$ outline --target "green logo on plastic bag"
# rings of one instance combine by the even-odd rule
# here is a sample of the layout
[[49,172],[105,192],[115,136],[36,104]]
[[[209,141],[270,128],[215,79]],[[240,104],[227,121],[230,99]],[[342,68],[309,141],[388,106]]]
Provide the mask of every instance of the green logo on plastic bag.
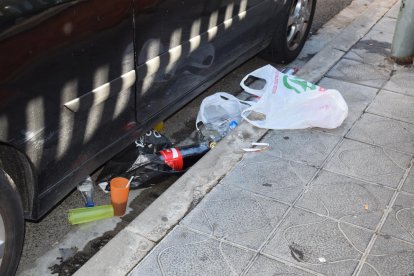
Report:
[[283,78],[283,83],[286,88],[290,90],[292,90],[298,94],[300,94],[306,92],[306,90],[316,90],[317,88],[317,86],[304,80],[297,77],[287,76],[289,75],[284,75]]

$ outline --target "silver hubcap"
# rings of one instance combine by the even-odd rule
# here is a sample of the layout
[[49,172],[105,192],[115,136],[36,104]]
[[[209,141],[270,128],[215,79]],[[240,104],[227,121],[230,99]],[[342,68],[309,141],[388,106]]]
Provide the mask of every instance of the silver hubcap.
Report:
[[294,2],[289,13],[289,17],[287,27],[287,45],[289,50],[293,51],[297,48],[304,37],[307,28],[309,23],[309,19],[311,14],[312,4],[313,0],[294,0]]
[[5,245],[6,236],[4,222],[0,213],[0,266],[1,266],[3,255],[4,255]]

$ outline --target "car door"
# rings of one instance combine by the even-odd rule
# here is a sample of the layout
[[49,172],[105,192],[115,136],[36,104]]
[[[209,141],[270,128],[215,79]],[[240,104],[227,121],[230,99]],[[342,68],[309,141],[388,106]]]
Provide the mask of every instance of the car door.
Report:
[[39,212],[44,213],[48,208],[67,194],[76,184],[82,174],[77,173],[81,167],[89,172],[111,156],[107,150],[126,136],[135,122],[135,84],[132,5],[130,0],[93,0],[83,1],[57,0],[9,1],[5,0],[2,4],[0,27],[0,51],[1,55],[0,72],[0,125],[5,130],[1,135],[0,140],[13,144],[29,156],[39,176],[38,188],[40,200]]
[[271,16],[270,10],[275,8],[275,2],[268,0],[176,0],[154,1],[134,0],[135,22],[135,32],[137,84],[137,121],[143,123],[155,118],[161,113],[169,115],[179,107],[233,68],[256,53],[269,29],[268,23]]

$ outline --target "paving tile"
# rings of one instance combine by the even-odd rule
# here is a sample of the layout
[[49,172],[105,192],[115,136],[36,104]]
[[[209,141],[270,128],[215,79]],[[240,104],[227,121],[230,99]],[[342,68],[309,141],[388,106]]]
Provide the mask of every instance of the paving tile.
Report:
[[389,81],[385,84],[384,89],[391,91],[400,93],[408,95],[414,96],[414,68],[410,67],[412,68],[403,68],[399,70],[396,70],[392,75]]
[[225,244],[216,240],[197,234],[181,227],[176,227],[172,232],[165,237],[161,243],[140,263],[133,269],[129,275],[139,276],[146,275],[210,275],[214,276],[221,275],[240,274],[253,256],[252,252]]
[[360,41],[360,42],[369,44],[378,47],[387,48],[391,48],[391,46],[393,39],[393,32],[386,32],[373,29],[367,33]]
[[400,2],[402,1],[397,1],[397,2],[385,15],[385,17],[388,17],[396,19],[398,18],[399,11],[400,7]]
[[345,139],[330,161],[326,165],[327,170],[338,173],[356,177],[368,181],[384,185],[395,188],[397,187],[411,159],[411,156],[406,154],[383,148],[362,143],[356,141]]
[[263,154],[261,152],[250,154],[225,177],[222,182],[225,185],[230,185],[290,204],[296,199],[303,190],[306,185],[311,179],[318,169],[303,164],[294,162]]
[[414,153],[414,124],[407,123],[367,113],[364,113],[346,136],[348,138],[368,143],[412,154]]
[[395,64],[389,57],[391,53],[390,48],[386,47],[377,47],[372,44],[364,42],[359,42],[353,46],[353,47],[345,56],[346,59],[350,59],[361,63],[368,64],[380,67],[385,67],[389,69],[393,69]]
[[378,224],[382,216],[384,211],[394,192],[393,190],[376,185],[366,183],[352,178],[324,171],[322,171],[312,183],[309,189],[298,202],[295,206],[299,206],[326,216],[332,217],[341,221],[347,222],[374,230]]
[[414,123],[414,97],[412,97],[391,92],[385,90],[381,90],[370,106],[368,107],[367,112],[399,120],[410,123]]
[[212,235],[217,238],[226,240],[254,249],[258,249],[281,219],[289,206],[266,198],[261,197],[234,187],[219,185],[189,214],[182,220],[181,225]]
[[343,80],[349,82],[365,85],[378,88],[382,87],[389,78],[391,73],[391,70],[377,66],[366,64],[352,60],[342,59],[327,73],[327,77]]
[[319,84],[321,86],[326,88],[335,89],[341,93],[345,100],[348,106],[348,117],[346,118],[341,126],[335,129],[320,129],[321,131],[338,135],[343,136],[345,135],[354,123],[361,115],[365,109],[372,101],[376,95],[377,89],[347,82],[342,81],[328,78],[323,78]]
[[379,236],[374,245],[359,275],[369,276],[372,275],[378,276],[379,275],[392,275],[411,276],[414,272],[414,245],[410,244],[388,237]]
[[261,255],[254,263],[252,267],[251,267],[246,275],[249,276],[265,276],[286,275],[307,276],[314,275],[303,270],[287,265],[275,260],[266,257]]
[[320,217],[314,214],[293,208],[286,219],[277,230],[274,237],[264,249],[264,253],[287,261],[301,267],[305,267],[315,271],[330,275],[351,275],[355,268],[372,235],[372,231],[368,231],[346,224],[338,223],[327,218]]
[[410,194],[400,193],[397,199],[380,232],[382,234],[391,236],[410,242],[414,244],[414,195]]
[[321,131],[309,130],[290,130],[270,131],[264,138],[262,142],[268,142],[272,148],[264,152],[262,152],[263,156],[273,156],[289,160],[301,162],[313,166],[321,166],[324,161],[328,156],[342,137],[323,133]]
[[411,171],[402,188],[402,190],[409,193],[414,194],[414,170],[411,170]]
[[394,18],[386,17],[384,17],[378,21],[374,26],[372,29],[372,30],[382,32],[393,34],[394,34],[397,20]]

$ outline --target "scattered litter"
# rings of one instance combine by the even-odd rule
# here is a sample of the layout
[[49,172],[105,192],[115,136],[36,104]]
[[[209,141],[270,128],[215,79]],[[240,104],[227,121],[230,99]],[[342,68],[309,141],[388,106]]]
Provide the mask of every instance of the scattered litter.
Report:
[[112,205],[101,205],[103,206],[99,206],[84,208],[70,209],[68,215],[68,219],[71,224],[80,224],[94,221],[112,217],[114,216],[114,210]]
[[[266,150],[270,147],[270,144],[268,143],[254,143],[256,142],[252,143],[251,142],[252,148],[242,148],[243,151],[248,152],[260,152]],[[256,146],[258,147],[255,147]]]
[[118,177],[112,178],[110,182],[111,195],[111,203],[113,207],[113,215],[118,216],[122,216],[125,214],[127,205],[131,181],[133,177],[133,175],[129,180],[126,178],[122,177]]
[[368,204],[364,204],[364,209],[367,210],[369,209],[369,205]]
[[[243,78],[240,84],[243,89],[248,93],[260,97],[260,100],[242,111],[241,116],[250,123],[257,127],[269,129],[300,129],[316,127],[332,129],[340,126],[348,114],[348,106],[340,93],[336,90],[323,88],[299,78],[295,76],[285,74],[270,65],[268,65],[254,71]],[[246,78],[253,77],[265,80],[266,83],[262,89],[253,89],[245,84]]]
[[154,125],[153,129],[158,132],[160,132],[164,130],[164,123],[165,122],[162,121],[158,122],[158,123]]
[[94,183],[91,177],[89,176],[79,184],[77,188],[80,191],[85,202],[85,207],[92,207],[95,205],[93,200],[94,192]]
[[130,185],[130,189],[136,189],[145,185],[158,183],[170,176],[174,174],[182,174],[212,148],[217,144],[213,141],[207,142],[203,141],[197,144],[179,147],[174,147],[167,137],[153,130],[142,136],[120,153],[113,158],[105,165],[97,179],[101,182],[99,185],[104,192],[109,192],[110,188],[108,184],[113,177],[123,177],[131,179]]
[[295,67],[286,67],[282,69],[281,72],[287,75],[295,75],[299,70],[299,68]]
[[104,193],[109,193],[110,189],[109,183],[107,182],[100,182],[98,185],[102,190]]
[[242,101],[230,94],[223,92],[218,92],[205,98],[202,102],[196,120],[196,127],[201,133],[204,138],[204,141],[213,141],[217,142],[227,135],[231,131],[242,121],[241,114],[243,110],[251,106],[255,102]]
[[326,259],[324,257],[320,257],[319,259],[318,257],[319,262],[324,263],[326,263]]
[[[172,147],[172,144],[168,138],[155,130],[151,130],[140,137],[133,143],[106,163],[98,177],[98,180],[102,183],[106,182],[106,186],[103,184],[100,185],[101,189],[109,192],[110,188],[108,184],[111,179],[118,176],[129,178],[133,176],[141,175],[149,173],[151,177],[142,177],[148,180],[154,179],[154,173],[161,167],[156,164],[151,164],[151,156],[160,151]],[[137,177],[135,177],[131,183],[130,189],[137,189],[142,182],[135,181]],[[140,169],[140,172],[135,170]]]

